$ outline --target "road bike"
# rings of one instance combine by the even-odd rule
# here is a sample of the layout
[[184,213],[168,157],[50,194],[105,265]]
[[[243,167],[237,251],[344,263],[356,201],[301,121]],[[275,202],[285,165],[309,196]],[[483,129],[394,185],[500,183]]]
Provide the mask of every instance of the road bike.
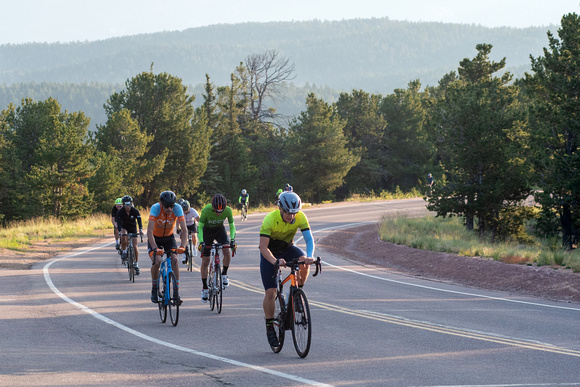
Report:
[[195,255],[196,249],[195,251],[192,238],[192,234],[188,232],[188,244],[185,251],[185,258],[187,261],[187,271],[192,271],[193,269],[193,258]]
[[179,308],[180,302],[175,274],[172,269],[171,256],[177,250],[173,249],[160,255],[164,255],[160,265],[160,269],[158,281],[158,305],[160,318],[162,323],[166,323],[168,311],[173,326],[177,325],[179,318]]
[[128,238],[127,257],[124,261],[124,265],[128,268],[129,280],[130,282],[134,282],[135,276],[135,255],[133,243],[132,239],[138,237],[136,236],[141,236],[141,242],[143,242],[143,236],[138,233],[127,233]]
[[[210,258],[207,281],[208,287],[208,292],[210,311],[216,309],[217,313],[220,314],[222,310],[223,288],[221,262],[220,256],[223,254],[221,250],[229,248],[231,246],[218,243],[212,243],[210,250]],[[232,258],[234,255],[236,250],[232,250]]]
[[241,221],[243,221],[247,220],[247,211],[248,207],[247,204],[242,204],[241,209]]
[[[283,346],[286,330],[291,330],[295,349],[298,355],[303,358],[308,355],[311,343],[311,316],[308,301],[304,290],[298,287],[298,271],[299,267],[305,261],[293,260],[286,263],[286,267],[290,268],[291,272],[286,278],[282,279],[282,275],[278,260],[276,266],[278,287],[275,302],[274,329],[278,338],[279,346],[271,346],[272,350],[276,353],[280,352]],[[321,258],[318,256],[314,263],[316,267],[313,277],[316,277],[322,271]],[[289,289],[286,296],[284,293],[284,284],[290,282]]]

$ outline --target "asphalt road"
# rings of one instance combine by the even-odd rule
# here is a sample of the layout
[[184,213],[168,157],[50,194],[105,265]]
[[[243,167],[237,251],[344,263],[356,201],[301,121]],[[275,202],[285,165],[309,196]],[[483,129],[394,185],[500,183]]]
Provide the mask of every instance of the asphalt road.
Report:
[[[291,343],[291,334],[280,354],[272,354],[266,339],[262,308],[263,291],[259,274],[258,231],[264,214],[251,214],[245,223],[236,218],[238,250],[230,269],[230,287],[225,290],[223,312],[219,315],[200,300],[201,283],[198,271],[188,272],[181,265],[181,294],[184,299],[178,325],[161,324],[156,306],[149,301],[151,284],[145,244],[139,244],[142,254],[142,274],[131,284],[111,242],[84,248],[36,265],[29,271],[0,270],[0,337],[1,341],[0,384],[4,386],[136,385],[201,386],[290,386],[315,385],[356,386],[580,386],[580,308],[570,304],[539,301],[394,274],[386,270],[364,266],[317,249],[324,262],[323,274],[308,280],[305,289],[310,301],[313,325],[312,347],[307,358],[299,359]],[[377,220],[386,213],[403,212],[423,213],[423,200],[401,200],[335,206],[306,210],[316,240],[334,229]]]

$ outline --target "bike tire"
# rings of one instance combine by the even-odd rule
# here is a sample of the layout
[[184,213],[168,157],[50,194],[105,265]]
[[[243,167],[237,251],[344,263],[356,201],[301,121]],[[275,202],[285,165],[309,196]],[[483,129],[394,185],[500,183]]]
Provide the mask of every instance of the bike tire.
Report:
[[312,332],[311,325],[310,311],[306,295],[302,289],[295,289],[292,298],[291,311],[288,312],[292,314],[292,335],[295,348],[298,355],[302,358],[306,357],[308,355],[311,343],[311,336]]
[[216,298],[215,297],[214,276],[214,272],[212,263],[210,261],[208,276],[207,280],[208,284],[209,294],[208,293],[209,301],[209,306],[211,311],[213,311],[215,307],[215,302]]
[[220,314],[222,310],[222,297],[223,293],[222,274],[220,268],[216,268],[218,269],[215,272],[215,302],[217,310],[217,313]]
[[275,353],[279,353],[282,349],[284,344],[285,332],[285,328],[286,310],[284,302],[282,298],[279,290],[278,289],[275,301],[274,323],[274,329],[278,338],[279,346],[271,346],[272,351]]
[[170,272],[168,275],[168,289],[169,293],[168,306],[170,319],[174,327],[178,324],[179,316],[179,308],[178,291],[176,278],[174,273]]
[[134,262],[134,253],[133,249],[132,244],[129,244],[127,251],[128,255],[127,261],[127,265],[129,277],[129,282],[134,282],[135,275]]
[[191,272],[193,268],[193,243],[191,237],[189,240],[188,251],[188,255],[187,270]]
[[162,275],[161,272],[158,279],[159,288],[158,286],[158,299],[160,300],[158,303],[159,312],[160,318],[162,323],[165,323],[167,319],[167,306],[165,302],[165,289],[166,285]]

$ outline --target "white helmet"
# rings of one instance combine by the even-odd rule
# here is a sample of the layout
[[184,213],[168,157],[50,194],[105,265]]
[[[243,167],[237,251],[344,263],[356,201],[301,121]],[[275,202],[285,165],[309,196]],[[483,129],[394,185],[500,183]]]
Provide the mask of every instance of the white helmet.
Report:
[[287,191],[280,194],[279,199],[279,207],[286,212],[290,213],[294,213],[294,214],[299,212],[301,208],[301,199],[296,193]]

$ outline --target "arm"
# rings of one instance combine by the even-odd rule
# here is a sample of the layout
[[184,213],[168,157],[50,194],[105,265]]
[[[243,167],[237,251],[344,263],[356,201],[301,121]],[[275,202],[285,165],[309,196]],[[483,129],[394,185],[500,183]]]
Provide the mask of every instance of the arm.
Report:
[[158,247],[157,247],[153,233],[155,222],[155,220],[150,218],[148,223],[147,232],[147,237],[149,244],[153,250],[157,250]]
[[[259,246],[259,248],[260,252],[265,259],[269,262],[274,265],[275,264],[277,260],[269,249],[268,247],[270,239],[269,237],[260,235]],[[280,259],[280,264],[281,266],[285,265],[285,261],[284,259]]]
[[315,246],[311,231],[312,230],[308,229],[302,231],[303,236],[307,247],[307,257],[312,258],[313,256]]
[[[180,247],[184,248],[187,245],[188,241],[188,233],[186,232],[182,232],[180,235],[180,239],[181,243]],[[185,220],[181,220],[179,223],[181,230],[187,230],[187,226]]]

